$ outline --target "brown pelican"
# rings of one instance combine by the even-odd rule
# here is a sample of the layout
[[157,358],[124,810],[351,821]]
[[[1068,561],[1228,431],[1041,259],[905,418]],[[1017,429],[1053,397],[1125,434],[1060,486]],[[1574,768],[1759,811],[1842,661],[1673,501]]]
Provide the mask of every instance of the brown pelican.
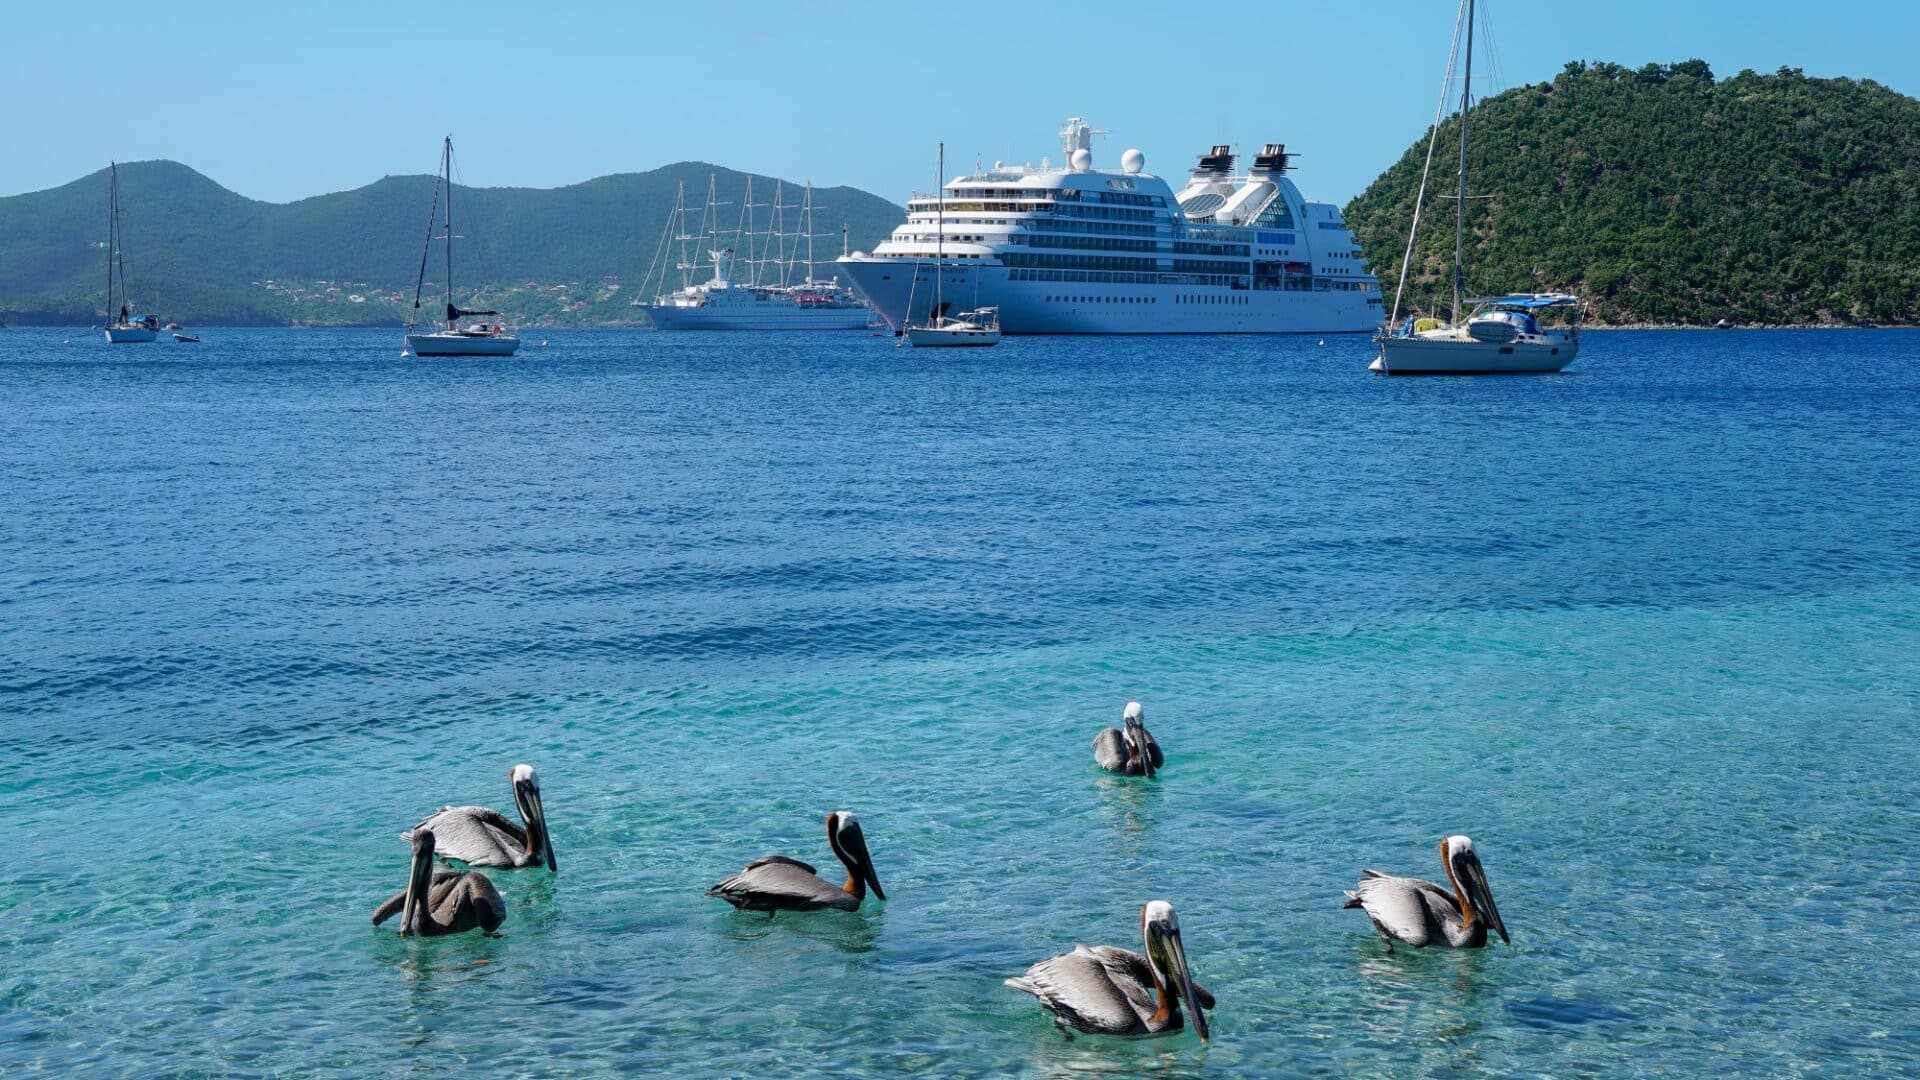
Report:
[[1215,997],[1193,981],[1173,908],[1168,902],[1155,900],[1140,909],[1145,955],[1113,946],[1081,947],[1033,965],[1022,977],[1005,980],[1005,985],[1035,996],[1062,1028],[1097,1034],[1143,1037],[1176,1033],[1184,1027],[1180,1004],[1183,1000],[1192,1017],[1195,1031],[1204,1042],[1211,1037],[1204,1010],[1214,1008]]
[[439,837],[439,856],[476,866],[522,868],[544,863],[550,871],[557,872],[557,865],[548,830],[538,780],[532,765],[518,764],[510,772],[514,799],[524,824],[516,825],[497,810],[474,806],[444,807],[401,836],[404,840],[423,829],[431,830]]
[[1108,771],[1125,775],[1154,777],[1157,769],[1164,765],[1164,757],[1157,743],[1144,727],[1144,710],[1139,702],[1128,702],[1123,713],[1123,728],[1105,728],[1097,735],[1093,744],[1094,758],[1099,765]]
[[837,811],[826,817],[826,834],[833,852],[846,867],[848,875],[844,885],[836,886],[818,876],[813,866],[785,856],[771,854],[747,865],[741,872],[707,889],[706,895],[720,898],[740,909],[771,912],[782,910],[815,910],[827,907],[850,911],[859,909],[869,886],[880,901],[886,899],[874,869],[859,823],[851,812]]
[[506,917],[505,903],[488,877],[476,871],[432,871],[436,835],[429,829],[416,829],[411,833],[412,856],[408,886],[385,901],[373,912],[372,921],[377,926],[398,912],[403,914],[399,935],[441,936],[476,929],[493,936]]
[[1361,908],[1367,915],[1391,952],[1396,939],[1418,948],[1439,942],[1451,947],[1479,948],[1487,944],[1489,927],[1505,942],[1511,943],[1469,836],[1456,835],[1446,838],[1439,847],[1452,893],[1429,881],[1388,875],[1368,869],[1354,891],[1348,892],[1345,908]]

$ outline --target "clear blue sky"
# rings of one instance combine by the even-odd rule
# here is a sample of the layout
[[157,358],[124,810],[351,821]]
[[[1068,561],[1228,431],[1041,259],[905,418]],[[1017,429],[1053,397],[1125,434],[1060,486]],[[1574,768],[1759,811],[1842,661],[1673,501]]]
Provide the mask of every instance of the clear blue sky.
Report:
[[[1128,145],[1144,149],[1150,171],[1180,176],[1207,143],[1282,141],[1303,154],[1297,178],[1309,195],[1341,202],[1358,192],[1423,130],[1433,110],[1456,0],[1215,0],[1211,3],[815,0],[709,0],[679,3],[389,3],[7,2],[2,7],[0,194],[52,187],[117,160],[178,159],[248,197],[280,201],[360,186],[386,174],[431,172],[441,132],[453,132],[465,183],[549,187],[690,158],[828,185],[853,184],[897,201],[931,184],[935,140],[947,141],[951,173],[979,158],[1030,161],[1058,153],[1054,132],[1067,115],[1082,115],[1115,134],[1096,143],[1097,159],[1110,165]],[[1543,0],[1481,0],[1493,41],[1492,90],[1546,79],[1572,59],[1608,59],[1631,66],[1701,56],[1721,75],[1796,65],[1812,75],[1866,77],[1920,95],[1920,0]]]

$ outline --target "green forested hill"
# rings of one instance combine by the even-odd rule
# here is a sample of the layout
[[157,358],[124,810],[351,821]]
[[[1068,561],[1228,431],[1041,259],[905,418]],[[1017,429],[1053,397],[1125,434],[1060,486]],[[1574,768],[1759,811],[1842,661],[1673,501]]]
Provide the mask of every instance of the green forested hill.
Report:
[[[1468,193],[1491,197],[1468,202],[1469,291],[1567,289],[1591,298],[1595,316],[1607,322],[1910,323],[1920,321],[1920,102],[1869,81],[1809,78],[1792,69],[1716,80],[1703,61],[1630,70],[1615,64],[1570,64],[1553,82],[1514,89],[1480,103],[1472,112]],[[1424,136],[1346,209],[1391,300],[1427,143]],[[1409,284],[1415,307],[1443,311],[1454,232],[1451,195],[1458,120],[1445,123]]]
[[[404,320],[419,261],[435,179],[429,176],[388,177],[363,188],[281,204],[250,201],[177,162],[155,161],[120,165],[124,250],[135,305],[186,323],[378,323]],[[692,204],[704,201],[709,175],[716,175],[723,225],[737,217],[747,175],[691,161],[643,173],[614,175],[559,189],[455,189],[458,283],[483,289],[473,299],[502,308],[523,322],[577,324],[638,319],[631,302],[656,251],[679,184],[685,181]],[[58,188],[0,199],[0,310],[32,321],[96,322],[104,306],[107,178],[105,170]],[[904,209],[855,188],[816,189],[816,231],[833,235],[815,243],[825,264],[839,253],[839,227],[846,222],[855,246],[869,248],[904,218]],[[773,179],[755,176],[755,202],[771,201]],[[797,205],[802,191],[789,181],[783,198]],[[430,274],[428,308],[438,302]]]

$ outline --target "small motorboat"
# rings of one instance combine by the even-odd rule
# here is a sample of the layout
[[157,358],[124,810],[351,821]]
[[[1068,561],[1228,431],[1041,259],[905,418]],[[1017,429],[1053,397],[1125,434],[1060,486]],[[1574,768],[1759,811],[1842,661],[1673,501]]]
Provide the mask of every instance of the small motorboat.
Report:
[[175,341],[181,343],[198,343],[201,339],[197,336],[176,332],[171,335]]

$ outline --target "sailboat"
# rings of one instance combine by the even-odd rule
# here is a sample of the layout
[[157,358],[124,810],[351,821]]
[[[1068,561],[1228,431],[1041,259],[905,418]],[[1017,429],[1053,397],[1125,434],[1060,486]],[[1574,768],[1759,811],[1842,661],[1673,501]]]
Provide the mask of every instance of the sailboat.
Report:
[[[1562,293],[1527,293],[1467,299],[1468,314],[1462,318],[1465,271],[1464,231],[1469,113],[1472,102],[1472,71],[1475,0],[1462,0],[1447,71],[1450,80],[1464,32],[1465,60],[1459,101],[1460,135],[1451,321],[1409,316],[1397,326],[1439,129],[1436,117],[1392,312],[1376,339],[1381,351],[1368,370],[1390,375],[1413,374],[1554,373],[1563,370],[1579,354],[1578,318],[1585,305],[1579,297]],[[1554,308],[1573,308],[1569,324],[1559,328],[1542,328],[1537,313]],[[1442,109],[1448,95],[1443,81]]]
[[917,348],[936,347],[992,346],[999,343],[1001,336],[997,307],[984,307],[950,316],[943,296],[944,260],[944,142],[939,145],[939,185],[936,239],[935,296],[928,321],[922,324],[906,323],[904,330],[907,339]]
[[[405,339],[405,351],[417,356],[512,356],[517,348],[519,338],[500,320],[501,313],[493,310],[464,310],[454,303],[451,156],[451,139],[449,135],[444,141],[439,173],[416,285],[413,313]],[[445,244],[445,330],[413,332],[420,315],[422,290],[437,221],[444,224],[439,239]],[[441,192],[445,192],[445,214],[441,213]],[[461,319],[478,320],[462,326]]]
[[[121,249],[117,179],[117,163],[110,163],[110,207],[109,216],[107,304],[110,310],[110,320],[104,331],[108,343],[148,343],[157,340],[159,321],[154,315],[133,315],[127,296],[124,265]],[[118,306],[115,312],[116,284],[118,288]]]

